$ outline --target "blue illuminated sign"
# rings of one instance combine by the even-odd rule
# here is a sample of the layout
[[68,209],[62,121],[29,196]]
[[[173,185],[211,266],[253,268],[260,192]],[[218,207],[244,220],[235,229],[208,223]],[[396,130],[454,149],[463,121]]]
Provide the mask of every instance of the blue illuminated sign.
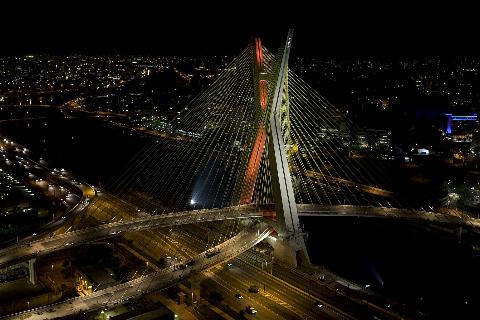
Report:
[[477,119],[477,114],[467,115],[453,115],[450,113],[446,113],[444,114],[448,117],[447,122],[447,126],[445,132],[447,134],[451,134],[452,132],[452,121],[476,121]]
[[477,116],[452,116],[452,120],[455,121],[472,121],[477,120]]

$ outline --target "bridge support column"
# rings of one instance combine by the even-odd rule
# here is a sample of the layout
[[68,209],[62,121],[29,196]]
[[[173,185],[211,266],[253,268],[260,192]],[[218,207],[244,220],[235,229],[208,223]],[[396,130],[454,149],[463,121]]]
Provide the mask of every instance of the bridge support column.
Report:
[[200,292],[201,288],[200,283],[201,285],[201,278],[197,275],[190,277],[190,292],[188,298],[187,296],[187,301],[190,305],[194,305],[200,297]]
[[304,233],[299,223],[297,209],[287,155],[284,136],[285,123],[282,127],[281,115],[283,110],[288,109],[288,60],[292,37],[292,30],[290,30],[287,39],[282,55],[271,107],[270,120],[270,127],[268,149],[269,160],[271,173],[273,198],[275,202],[276,220],[277,225],[275,228],[278,234],[277,240],[270,244],[274,247],[274,254],[275,258],[296,267],[309,263],[309,260],[304,239]]
[[36,271],[35,264],[36,260],[35,258],[28,260],[28,264],[29,280],[30,282],[35,285],[36,283]]
[[462,239],[463,228],[460,226],[457,230],[457,239],[459,244],[461,243]]
[[292,266],[299,267],[305,266],[310,264],[308,255],[303,236],[299,234],[286,238],[279,236],[275,237],[271,237],[267,239],[268,243],[272,246],[274,250],[273,254],[276,261],[280,261],[287,264]]

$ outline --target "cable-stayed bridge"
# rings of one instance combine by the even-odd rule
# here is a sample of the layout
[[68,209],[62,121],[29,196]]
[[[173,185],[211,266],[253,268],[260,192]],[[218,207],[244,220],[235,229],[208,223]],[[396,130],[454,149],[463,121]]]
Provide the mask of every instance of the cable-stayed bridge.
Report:
[[[429,212],[406,209],[392,191],[394,183],[388,180],[387,169],[382,163],[348,156],[358,129],[349,119],[296,75],[288,66],[293,34],[290,30],[286,41],[276,53],[269,52],[261,43],[260,39],[249,45],[233,60],[210,86],[179,111],[172,123],[175,139],[157,139],[145,147],[130,163],[120,176],[105,188],[114,198],[96,198],[89,206],[90,215],[105,218],[109,223],[10,247],[0,252],[0,265],[7,265],[23,259],[118,235],[124,232],[186,224],[237,219],[261,219],[262,224],[249,225],[237,236],[219,246],[221,254],[210,262],[203,261],[205,254],[198,256],[188,270],[198,272],[235,256],[267,238],[274,249],[275,258],[294,267],[310,264],[304,234],[299,222],[299,215],[340,215],[389,217],[410,219],[414,218],[477,227],[477,221],[436,215]],[[140,295],[143,291],[158,290],[181,280],[190,275],[190,271],[179,272],[168,270],[153,276],[146,290],[139,279],[139,291],[127,289],[127,285],[118,285],[96,295],[121,296],[96,303],[88,296],[60,305],[61,315],[100,307]],[[134,219],[122,221],[110,221],[119,213]],[[150,216],[134,218],[139,210],[149,212]],[[59,316],[55,311],[41,318]],[[80,309],[64,307],[71,302]]]

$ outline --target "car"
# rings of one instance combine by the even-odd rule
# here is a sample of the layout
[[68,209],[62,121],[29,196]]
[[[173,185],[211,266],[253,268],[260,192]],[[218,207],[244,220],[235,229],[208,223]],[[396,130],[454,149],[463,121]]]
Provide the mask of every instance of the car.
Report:
[[253,307],[249,305],[249,306],[246,307],[247,314],[248,313],[252,315],[255,315],[257,312],[257,310]]
[[235,296],[237,299],[243,299],[243,297],[240,293],[236,293]]
[[220,253],[220,250],[216,249],[218,250],[209,251],[208,250],[205,254],[207,258],[213,257],[214,256]]
[[257,293],[259,292],[259,288],[255,285],[252,285],[249,289],[248,288],[249,292],[253,293]]
[[323,304],[319,301],[318,300],[315,302],[315,306],[318,308],[322,308],[323,306]]

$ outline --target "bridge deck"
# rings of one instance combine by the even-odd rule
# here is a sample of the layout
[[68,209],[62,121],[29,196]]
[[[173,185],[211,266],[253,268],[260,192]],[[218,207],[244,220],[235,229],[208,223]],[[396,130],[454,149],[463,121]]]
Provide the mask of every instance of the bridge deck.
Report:
[[326,206],[310,204],[299,204],[297,207],[299,216],[334,216],[367,217],[385,218],[409,220],[423,220],[436,223],[448,224],[454,226],[463,226],[473,228],[480,228],[480,219],[477,219],[466,216],[461,216],[443,213],[436,213],[432,211],[424,211],[408,209],[381,207],[360,206],[342,205]]
[[166,227],[178,225],[232,219],[254,218],[262,217],[262,211],[251,205],[229,208],[187,211],[161,215],[150,216],[119,222],[114,222],[80,230],[66,233],[49,238],[34,241],[26,243],[21,243],[7,248],[0,251],[0,267],[4,267],[31,257],[44,255],[52,252],[70,248],[74,246],[116,236],[127,231],[136,231],[160,227]]

